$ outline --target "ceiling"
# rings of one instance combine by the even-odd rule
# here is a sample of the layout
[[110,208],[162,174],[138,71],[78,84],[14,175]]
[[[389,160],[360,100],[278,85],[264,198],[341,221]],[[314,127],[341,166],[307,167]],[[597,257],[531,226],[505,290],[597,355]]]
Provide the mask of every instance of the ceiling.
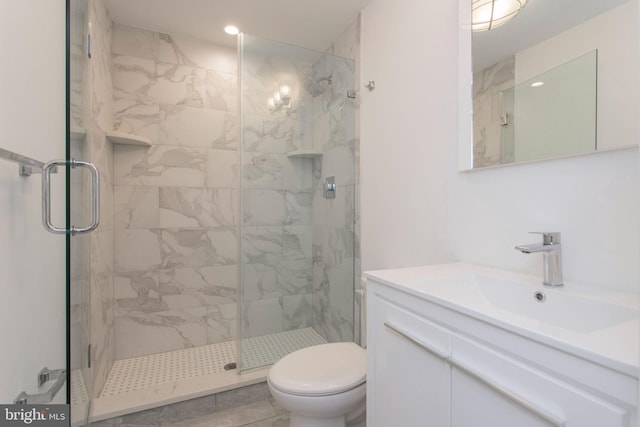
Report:
[[[186,36],[235,47],[235,37],[224,34],[224,25],[233,24],[245,33],[318,51],[325,51],[356,18],[359,13],[371,0],[142,0],[105,0],[112,19],[118,23],[176,35]],[[474,33],[473,40],[474,70],[482,69],[499,61],[504,58],[630,0],[530,0],[523,11],[510,22],[489,32]]]
[[359,13],[371,0],[180,0],[105,0],[113,22],[171,34],[191,37],[227,45],[235,45],[235,37],[224,34],[223,27],[229,24],[237,26],[242,32],[261,37],[320,51],[326,50],[356,18]]
[[606,11],[625,3],[631,0],[529,0],[524,9],[512,20],[502,26],[487,32],[473,33],[473,54],[474,70],[480,70],[496,63],[508,56],[536,44],[541,41],[558,34],[565,30],[588,20]]

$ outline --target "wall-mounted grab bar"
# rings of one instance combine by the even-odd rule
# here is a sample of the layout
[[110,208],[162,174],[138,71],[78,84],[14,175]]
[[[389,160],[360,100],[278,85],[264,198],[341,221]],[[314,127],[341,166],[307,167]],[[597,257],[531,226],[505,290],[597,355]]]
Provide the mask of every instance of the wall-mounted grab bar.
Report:
[[[0,148],[0,158],[15,162],[19,164],[19,176],[29,176],[33,173],[41,173],[45,165],[45,163],[11,151],[4,149]],[[51,171],[51,173],[56,173],[57,169]]]
[[[99,180],[99,173],[96,167],[91,163],[73,159],[71,160],[55,160],[47,163],[43,166],[42,175],[43,208],[42,215],[43,224],[46,230],[56,234],[61,234],[70,233],[74,235],[78,233],[87,233],[97,229],[99,222],[99,199],[100,201],[99,189],[100,185]],[[80,167],[86,168],[90,171],[92,178],[92,195],[91,197],[92,205],[91,209],[92,213],[92,221],[87,227],[77,227],[73,224],[70,229],[55,227],[51,221],[51,205],[50,200],[51,196],[50,177],[50,173],[58,166],[63,166],[68,165],[73,168]]]
[[38,373],[38,386],[40,387],[49,381],[55,380],[55,382],[45,393],[35,394],[28,394],[23,390],[14,401],[15,404],[45,404],[51,402],[55,396],[65,383],[67,377],[67,373],[65,369],[50,370],[45,367]]

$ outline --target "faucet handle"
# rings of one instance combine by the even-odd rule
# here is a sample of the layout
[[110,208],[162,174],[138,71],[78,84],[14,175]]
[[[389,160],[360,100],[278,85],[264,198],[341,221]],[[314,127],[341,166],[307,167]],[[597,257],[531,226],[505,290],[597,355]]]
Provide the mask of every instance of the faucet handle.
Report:
[[541,234],[543,237],[543,244],[545,245],[560,244],[561,240],[561,233],[559,232],[530,232],[530,234]]

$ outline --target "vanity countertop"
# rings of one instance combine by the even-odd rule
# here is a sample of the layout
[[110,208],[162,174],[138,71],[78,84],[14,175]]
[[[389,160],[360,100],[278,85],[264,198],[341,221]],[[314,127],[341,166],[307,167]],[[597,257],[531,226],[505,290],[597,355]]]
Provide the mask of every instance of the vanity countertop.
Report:
[[446,264],[364,272],[366,278],[501,328],[638,378],[640,358],[640,296],[566,282],[564,286],[555,288],[543,286],[540,277],[484,267],[466,263]]

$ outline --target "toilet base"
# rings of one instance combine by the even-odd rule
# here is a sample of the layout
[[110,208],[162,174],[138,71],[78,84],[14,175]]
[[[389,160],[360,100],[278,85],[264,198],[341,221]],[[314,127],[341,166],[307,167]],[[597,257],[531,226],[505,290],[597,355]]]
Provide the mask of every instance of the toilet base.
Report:
[[289,427],[365,427],[366,411],[366,383],[346,392],[325,396],[300,396],[281,392],[268,381],[269,389],[273,398],[280,406],[290,411],[291,415]]

